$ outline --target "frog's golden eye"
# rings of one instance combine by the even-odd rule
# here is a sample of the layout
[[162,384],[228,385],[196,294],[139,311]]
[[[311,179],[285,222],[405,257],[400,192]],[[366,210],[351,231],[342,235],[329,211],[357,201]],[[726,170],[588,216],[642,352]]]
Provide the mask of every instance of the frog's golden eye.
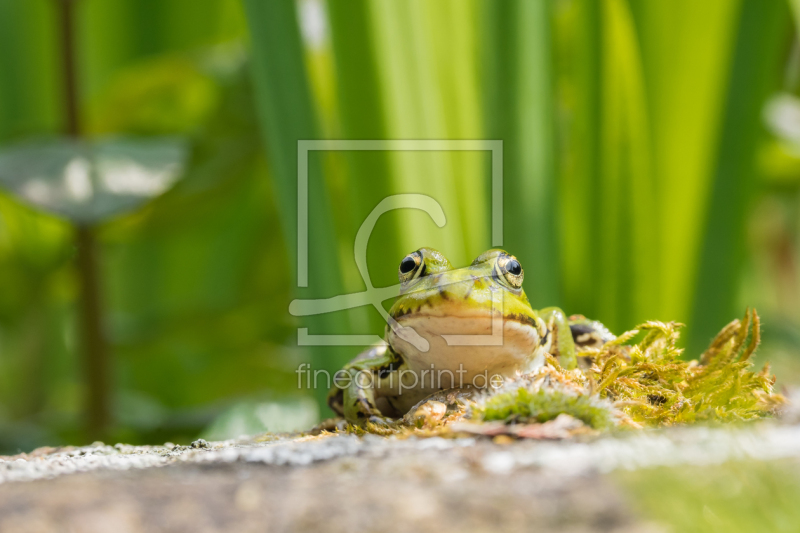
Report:
[[399,268],[399,278],[401,282],[405,283],[419,276],[424,269],[422,258],[419,252],[413,252],[405,257],[401,262]]
[[524,277],[524,271],[520,263],[515,257],[507,255],[503,255],[498,258],[498,267],[503,278],[510,286],[518,290],[522,285]]

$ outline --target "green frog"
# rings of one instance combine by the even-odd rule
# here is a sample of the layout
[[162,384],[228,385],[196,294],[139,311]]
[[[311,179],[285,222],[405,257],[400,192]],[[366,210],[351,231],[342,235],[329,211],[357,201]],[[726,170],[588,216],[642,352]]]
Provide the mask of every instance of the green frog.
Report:
[[599,346],[615,338],[601,323],[578,316],[568,317],[557,307],[533,310],[523,289],[524,270],[517,258],[500,249],[492,249],[480,255],[466,268],[454,269],[442,252],[429,248],[422,248],[401,259],[398,272],[401,284],[400,295],[391,308],[385,334],[386,345],[372,347],[359,355],[334,377],[334,384],[327,399],[331,408],[351,423],[390,423],[392,418],[402,416],[434,394],[449,390],[478,390],[499,386],[506,380],[532,372],[545,364],[546,353],[556,357],[563,368],[571,369],[577,366],[576,346]]

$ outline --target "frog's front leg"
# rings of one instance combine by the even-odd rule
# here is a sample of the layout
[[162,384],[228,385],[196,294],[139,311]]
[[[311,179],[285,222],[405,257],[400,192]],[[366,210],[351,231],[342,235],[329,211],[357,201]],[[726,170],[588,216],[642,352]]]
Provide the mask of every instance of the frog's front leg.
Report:
[[555,335],[554,344],[557,348],[559,360],[559,364],[566,369],[570,370],[577,366],[577,361],[575,345],[567,316],[560,308],[555,307],[551,307],[539,311],[539,315],[549,327],[555,329]]
[[334,381],[334,386],[329,395],[329,403],[334,410],[341,412],[348,422],[362,424],[367,421],[384,424],[390,421],[381,412],[376,404],[376,388],[387,374],[394,372],[402,362],[398,355],[389,348],[373,349],[368,357],[360,357],[348,364]]

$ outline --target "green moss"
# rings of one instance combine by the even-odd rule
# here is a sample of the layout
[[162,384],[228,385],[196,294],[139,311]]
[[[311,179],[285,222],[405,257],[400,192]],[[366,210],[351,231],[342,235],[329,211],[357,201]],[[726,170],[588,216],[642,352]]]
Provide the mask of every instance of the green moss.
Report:
[[485,398],[473,409],[472,418],[485,421],[546,422],[565,412],[596,429],[606,429],[617,423],[633,427],[674,425],[706,421],[741,421],[766,417],[777,411],[785,402],[782,396],[773,392],[774,379],[767,366],[761,372],[753,372],[751,358],[760,341],[760,321],[755,311],[748,311],[742,320],[734,320],[719,333],[705,352],[697,360],[684,360],[677,344],[681,324],[650,321],[624,334],[601,348],[589,350],[578,354],[586,363],[582,369],[564,370],[553,357],[542,370],[532,376],[522,378],[511,388]]
[[[588,378],[599,384],[596,388],[602,396],[612,400],[635,422],[643,425],[658,426],[706,421],[736,421],[762,418],[775,412],[786,402],[782,396],[773,392],[774,377],[767,366],[760,372],[753,372],[751,358],[760,341],[760,323],[758,315],[754,310],[747,312],[742,320],[734,320],[722,329],[704,353],[696,360],[681,360],[682,350],[676,346],[681,325],[676,323],[647,322],[597,351],[586,353],[594,360]],[[638,343],[626,346],[621,344],[644,334]]]
[[473,411],[473,416],[485,421],[503,420],[527,423],[534,422],[542,423],[554,419],[560,414],[569,414],[595,429],[607,429],[614,425],[613,408],[610,403],[601,401],[595,396],[581,394],[561,388],[542,388],[531,390],[523,385],[514,390],[493,395],[477,406]]

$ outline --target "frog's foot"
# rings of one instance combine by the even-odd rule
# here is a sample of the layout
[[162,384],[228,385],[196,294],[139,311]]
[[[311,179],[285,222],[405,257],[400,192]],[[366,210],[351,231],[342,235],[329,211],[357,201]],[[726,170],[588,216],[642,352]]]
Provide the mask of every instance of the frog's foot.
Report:
[[372,417],[364,423],[357,424],[361,431],[368,433],[384,436],[389,436],[396,435],[400,427],[398,422],[399,421],[384,417]]
[[376,426],[385,427],[389,427],[397,424],[396,420],[388,417],[382,416],[373,415],[368,418],[367,422]]
[[309,431],[309,434],[314,435],[318,435],[324,432],[331,432],[344,430],[347,424],[343,417],[336,416],[338,417],[329,418],[320,422]]
[[467,407],[479,390],[466,387],[448,389],[436,392],[423,399],[410,409],[403,419],[404,424],[411,425],[438,425],[451,415],[465,413]]
[[347,418],[348,422],[361,427],[370,431],[388,429],[398,424],[398,420],[385,416],[377,407],[374,402],[374,396],[370,389],[358,389],[353,392],[354,397],[352,408]]
[[447,411],[447,404],[436,400],[428,400],[411,410],[404,418],[404,423],[409,424],[419,424],[428,426],[437,425],[444,417]]

